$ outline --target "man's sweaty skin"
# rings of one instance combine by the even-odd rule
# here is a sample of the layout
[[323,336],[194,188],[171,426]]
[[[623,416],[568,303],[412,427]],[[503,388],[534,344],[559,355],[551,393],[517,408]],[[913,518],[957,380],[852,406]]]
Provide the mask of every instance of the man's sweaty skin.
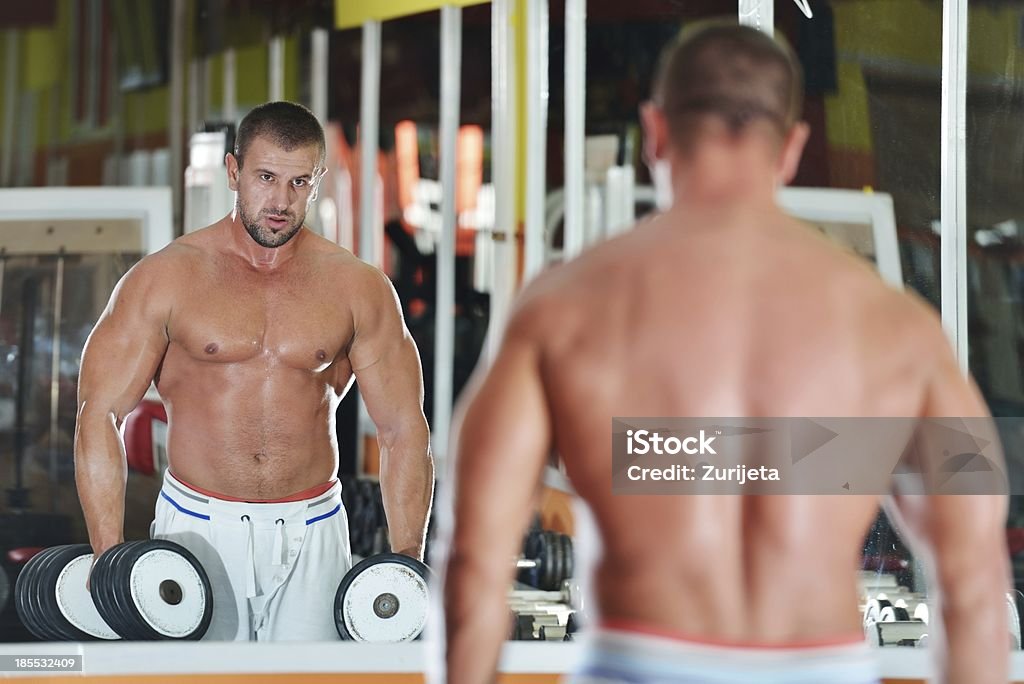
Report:
[[[552,449],[562,457],[574,488],[592,510],[604,543],[596,570],[595,589],[601,617],[701,640],[742,644],[788,645],[862,639],[857,577],[863,539],[880,506],[878,496],[612,496],[610,419],[614,416],[986,416],[987,410],[977,390],[963,379],[935,315],[924,303],[886,287],[869,266],[783,214],[774,201],[775,189],[794,175],[807,129],[801,123],[778,143],[765,122],[752,122],[739,135],[709,116],[687,156],[670,147],[664,116],[655,109],[644,113],[649,157],[671,160],[676,202],[671,210],[537,278],[521,297],[495,361],[466,404],[458,436],[452,549],[445,583],[448,683],[473,684],[491,680],[507,624],[506,593],[543,466]],[[1004,500],[999,497],[927,497],[910,526],[933,556],[949,643],[941,658],[945,681],[976,684],[1006,682],[1007,630],[1003,592],[1008,586]]]
[[422,377],[417,349],[404,324],[393,288],[384,274],[301,225],[320,173],[316,145],[285,150],[258,136],[249,145],[242,167],[228,154],[230,188],[239,192],[237,211],[213,225],[183,237],[133,267],[119,283],[86,345],[80,378],[75,450],[78,487],[95,555],[123,540],[125,453],[118,429],[154,379],[167,409],[169,467],[175,476],[202,488],[251,501],[279,498],[324,483],[335,476],[338,458],[334,418],[339,401],[355,379],[377,429],[381,450],[381,483],[393,550],[421,558],[433,480],[426,422],[422,410]]

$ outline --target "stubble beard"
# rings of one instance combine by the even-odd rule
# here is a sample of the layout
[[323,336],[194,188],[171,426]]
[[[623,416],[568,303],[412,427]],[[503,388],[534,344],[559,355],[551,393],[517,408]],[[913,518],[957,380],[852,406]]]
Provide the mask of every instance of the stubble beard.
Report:
[[[239,198],[236,202],[236,208],[241,222],[249,236],[259,245],[266,248],[278,248],[290,241],[301,229],[305,215],[296,217],[292,212],[277,213],[272,211],[264,210],[254,217],[250,215]],[[265,217],[282,218],[294,220],[292,224],[287,229],[275,232],[260,224],[260,220]]]

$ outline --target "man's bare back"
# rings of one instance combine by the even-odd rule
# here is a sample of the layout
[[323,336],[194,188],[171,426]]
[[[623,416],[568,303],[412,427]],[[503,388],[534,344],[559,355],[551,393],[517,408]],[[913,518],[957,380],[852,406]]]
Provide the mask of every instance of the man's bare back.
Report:
[[346,354],[353,335],[353,306],[381,306],[389,303],[368,301],[377,274],[347,251],[304,229],[295,239],[297,251],[288,262],[272,270],[256,268],[224,247],[231,224],[227,220],[178,240],[153,259],[159,260],[159,298],[167,310],[167,347],[155,381],[169,416],[168,450],[174,475],[227,495],[255,500],[283,497],[332,479],[338,465],[333,415],[354,374]]
[[[553,423],[555,446],[579,495],[592,507],[605,548],[596,578],[602,617],[728,643],[806,643],[858,637],[861,622],[855,580],[863,538],[879,507],[878,497],[613,496],[609,416],[775,417],[800,416],[917,416],[921,411],[929,365],[919,350],[935,331],[919,303],[890,289],[857,257],[837,250],[809,227],[781,216],[735,217],[730,224],[680,225],[679,217],[662,215],[552,273],[533,289],[535,299],[525,304],[535,322],[543,377]],[[559,336],[545,333],[558,321]]]
[[[864,537],[881,504],[880,496],[615,496],[612,488],[611,417],[843,417],[986,416],[978,390],[965,383],[934,313],[912,296],[890,289],[861,259],[830,244],[811,228],[764,207],[756,214],[708,217],[680,211],[661,216],[535,279],[522,296],[499,355],[467,408],[461,425],[454,550],[448,573],[449,681],[472,681],[487,668],[483,655],[472,655],[471,637],[490,630],[487,620],[501,621],[498,603],[481,605],[485,585],[506,574],[502,559],[515,555],[516,536],[495,531],[523,518],[549,448],[562,457],[571,483],[592,512],[602,540],[602,554],[595,569],[596,610],[605,624],[724,644],[785,646],[859,642],[862,638],[857,578]],[[1007,640],[999,587],[1006,587],[1005,547],[1001,534],[1006,502],[995,497],[929,497],[928,513],[908,520],[906,530],[939,565],[937,589],[945,593],[951,681],[966,670],[985,681],[996,681],[1005,664],[987,660],[992,675],[980,673],[979,640]],[[974,555],[994,559],[982,578],[962,567],[968,546]]]
[[[723,23],[692,27],[665,50],[651,101],[642,108],[645,156],[655,182],[674,199],[665,213],[539,277],[526,287],[508,323],[499,353],[466,402],[459,432],[452,547],[446,580],[448,682],[479,682],[495,670],[504,607],[503,589],[547,456],[557,451],[578,494],[592,510],[604,549],[595,569],[596,614],[609,627],[678,637],[652,650],[637,647],[638,639],[604,634],[581,671],[580,681],[706,681],[713,669],[716,681],[822,681],[810,665],[828,643],[853,644],[839,664],[857,682],[877,681],[862,645],[856,576],[864,537],[879,508],[881,496],[614,495],[611,421],[617,417],[987,417],[979,392],[962,374],[935,313],[913,297],[887,287],[867,263],[782,213],[775,192],[795,176],[810,128],[799,120],[801,71],[792,51],[754,29]],[[933,649],[949,682],[1005,682],[1007,559],[1005,545],[1005,500],[998,496],[896,498],[904,529],[935,569],[929,595],[940,596],[948,647]],[[768,673],[754,646],[787,646]],[[733,647],[726,658],[694,646],[707,641]],[[992,559],[983,569],[965,559]]]

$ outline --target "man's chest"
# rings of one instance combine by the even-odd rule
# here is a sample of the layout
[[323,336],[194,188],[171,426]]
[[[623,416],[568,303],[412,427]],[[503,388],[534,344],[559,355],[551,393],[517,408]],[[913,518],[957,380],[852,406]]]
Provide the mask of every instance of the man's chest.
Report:
[[196,360],[225,363],[256,361],[271,366],[281,364],[298,369],[323,370],[347,349],[353,333],[350,307],[329,283],[319,283],[312,275],[254,274],[237,271],[220,273],[199,273],[183,290],[184,296],[177,298],[169,326],[170,341]]

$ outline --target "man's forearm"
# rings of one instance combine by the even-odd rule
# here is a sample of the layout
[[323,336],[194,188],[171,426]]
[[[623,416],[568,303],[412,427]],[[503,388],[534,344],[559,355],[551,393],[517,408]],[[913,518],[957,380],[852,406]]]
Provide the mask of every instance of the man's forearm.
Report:
[[388,524],[388,529],[392,551],[407,553],[422,559],[426,529],[433,493],[433,461],[430,453],[428,433],[423,429],[396,436],[392,439],[384,438],[380,439],[381,453],[381,491]]
[[127,471],[123,445],[113,416],[109,414],[101,415],[80,414],[76,428],[75,447],[75,462],[76,484],[88,531],[90,544],[96,552],[101,552],[123,541],[124,514]]
[[494,681],[501,648],[510,627],[506,593],[507,583],[504,579],[505,572],[498,574],[479,568],[475,570],[471,563],[455,555],[449,561],[445,578],[446,660],[447,684],[483,684]]

